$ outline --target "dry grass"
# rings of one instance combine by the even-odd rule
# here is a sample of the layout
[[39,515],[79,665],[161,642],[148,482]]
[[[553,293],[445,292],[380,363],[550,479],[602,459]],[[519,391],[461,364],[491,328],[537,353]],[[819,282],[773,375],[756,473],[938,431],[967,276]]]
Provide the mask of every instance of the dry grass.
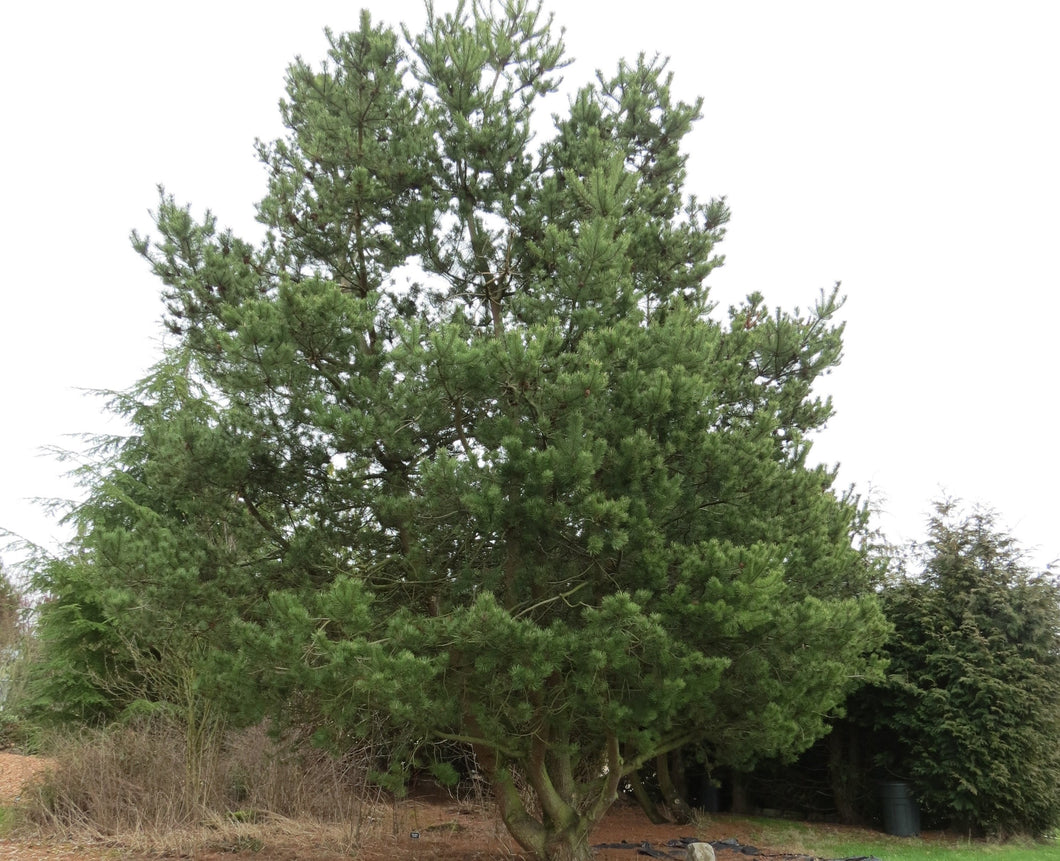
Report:
[[[247,851],[277,839],[304,840],[342,854],[350,853],[368,833],[387,827],[389,805],[368,780],[370,752],[362,749],[338,760],[299,741],[274,742],[262,727],[228,734],[207,760],[192,771],[186,767],[183,735],[172,725],[157,723],[84,734],[62,741],[51,751],[55,766],[22,792],[20,830],[50,839],[121,846],[137,852]],[[188,786],[189,773],[201,776],[201,786]]]

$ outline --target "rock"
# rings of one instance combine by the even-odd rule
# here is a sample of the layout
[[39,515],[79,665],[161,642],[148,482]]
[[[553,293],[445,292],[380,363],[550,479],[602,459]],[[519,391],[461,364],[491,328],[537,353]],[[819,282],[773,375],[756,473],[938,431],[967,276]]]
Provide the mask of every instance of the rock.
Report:
[[715,852],[711,844],[702,842],[690,843],[687,848],[687,858],[691,861],[715,861],[716,857]]

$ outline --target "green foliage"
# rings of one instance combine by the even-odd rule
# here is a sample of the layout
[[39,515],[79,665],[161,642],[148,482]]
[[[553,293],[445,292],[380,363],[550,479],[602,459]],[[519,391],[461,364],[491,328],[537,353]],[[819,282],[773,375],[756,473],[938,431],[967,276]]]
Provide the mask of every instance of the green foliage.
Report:
[[922,804],[932,816],[960,827],[995,834],[1049,834],[1060,824],[1060,625],[1060,589],[1050,577],[1029,572],[1013,539],[998,529],[993,514],[979,510],[963,516],[951,503],[938,503],[926,544],[918,552],[919,571],[910,571],[884,592],[884,607],[896,630],[888,652],[892,662],[888,683],[872,697],[880,724],[894,735],[895,767],[914,780]]
[[119,673],[124,662],[118,657],[119,644],[105,621],[98,597],[91,584],[77,576],[72,560],[51,560],[46,567],[38,569],[38,583],[48,583],[49,597],[39,610],[38,633],[40,649],[27,669],[26,687],[20,708],[31,720],[46,725],[74,722],[93,723],[113,717],[117,708],[99,681],[111,671]]
[[68,516],[78,532],[64,557],[39,554],[32,564],[35,590],[46,597],[37,609],[38,650],[28,668],[23,709],[31,719],[44,723],[106,723],[137,702],[166,704],[182,712],[204,708],[219,691],[205,691],[212,663],[231,650],[229,619],[250,612],[267,590],[260,571],[247,571],[246,558],[258,548],[260,527],[230,489],[245,469],[245,457],[219,429],[214,406],[205,390],[190,381],[187,363],[177,353],[169,356],[132,392],[112,398],[111,409],[125,417],[135,431],[126,439],[100,439],[93,460],[79,471],[89,497]]
[[[82,529],[71,556],[43,573],[40,586],[57,597],[42,620],[69,681],[85,666],[88,689],[54,701],[111,716],[138,699],[182,704],[192,726],[216,707],[247,721],[267,706],[337,747],[383,732],[391,742],[391,776],[399,775],[423,745],[440,740],[466,744],[494,782],[506,824],[525,848],[543,858],[584,857],[586,836],[626,775],[660,753],[694,742],[713,763],[744,765],[763,755],[790,755],[812,743],[853,686],[878,671],[873,652],[885,635],[859,539],[866,516],[855,497],[835,494],[833,471],[806,465],[811,439],[833,410],[812,388],[841,358],[838,291],[825,292],[808,312],[770,312],[758,294],[720,314],[704,286],[729,214],[724,202],[685,195],[683,142],[702,106],[673,100],[664,61],[640,58],[580,90],[549,136],[533,148],[539,102],[557,87],[564,49],[538,7],[517,1],[428,12],[425,30],[404,40],[363,14],[358,32],[335,36],[324,66],[292,65],[282,112],[288,135],[259,149],[270,179],[258,212],[268,238],[255,248],[161,194],[156,238],[133,238],[163,284],[169,329],[180,338],[150,378],[114,405],[135,427],[87,478],[93,496],[75,515]],[[536,819],[516,789],[522,783],[535,797]]]

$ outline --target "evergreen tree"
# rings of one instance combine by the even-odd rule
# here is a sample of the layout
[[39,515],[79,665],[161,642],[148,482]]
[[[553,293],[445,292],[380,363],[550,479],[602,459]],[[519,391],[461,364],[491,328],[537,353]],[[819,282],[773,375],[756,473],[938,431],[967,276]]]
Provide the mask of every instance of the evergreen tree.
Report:
[[888,650],[892,670],[886,686],[865,692],[870,709],[891,742],[893,769],[911,778],[927,814],[943,824],[993,834],[1050,834],[1060,822],[1060,746],[1060,589],[1048,576],[1031,574],[1015,541],[997,527],[995,515],[979,510],[964,515],[950,502],[937,504],[926,543],[913,559],[919,564],[885,592],[885,610],[896,631]]
[[98,724],[118,717],[127,709],[159,708],[185,725],[191,740],[224,709],[244,700],[208,690],[214,658],[233,649],[231,619],[248,618],[266,598],[270,546],[262,544],[262,527],[235,493],[251,460],[220,424],[216,406],[190,373],[186,353],[176,349],[131,391],[114,397],[109,407],[133,428],[132,436],[98,439],[94,459],[79,471],[89,497],[67,517],[78,533],[65,555],[54,557],[38,549],[33,564],[35,589],[46,597],[37,610],[38,651],[28,666],[20,710],[36,722]]
[[[281,109],[288,135],[259,149],[271,177],[259,210],[268,238],[256,248],[163,195],[155,218],[159,238],[133,237],[164,285],[168,326],[179,342],[141,389],[119,404],[136,428],[98,472],[70,560],[125,659],[100,670],[99,676],[157,678],[136,665],[140,655],[196,645],[198,689],[270,692],[278,708],[311,720],[334,745],[384,723],[391,739],[463,741],[492,781],[504,822],[521,845],[541,859],[587,858],[589,831],[610,805],[623,778],[654,758],[695,741],[718,763],[798,751],[812,742],[857,679],[873,673],[884,628],[856,539],[865,517],[855,498],[833,492],[834,472],[807,464],[810,439],[833,411],[812,385],[841,358],[837,292],[825,293],[807,313],[770,312],[758,294],[720,315],[704,287],[729,214],[723,201],[686,196],[683,142],[702,107],[673,100],[664,62],[640,58],[578,91],[550,136],[533,146],[535,109],[558,86],[564,48],[538,7],[512,0],[499,7],[477,2],[440,16],[429,3],[424,32],[399,36],[363,14],[358,32],[333,36],[325,65],[292,64]],[[61,607],[66,580],[47,581]]]

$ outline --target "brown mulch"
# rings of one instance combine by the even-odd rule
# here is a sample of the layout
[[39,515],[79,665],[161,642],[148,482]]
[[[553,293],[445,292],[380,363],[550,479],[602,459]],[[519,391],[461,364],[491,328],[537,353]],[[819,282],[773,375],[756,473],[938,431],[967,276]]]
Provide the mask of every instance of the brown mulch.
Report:
[[25,784],[41,772],[54,767],[54,761],[45,757],[21,755],[9,752],[0,752],[0,803],[8,804],[19,796]]

